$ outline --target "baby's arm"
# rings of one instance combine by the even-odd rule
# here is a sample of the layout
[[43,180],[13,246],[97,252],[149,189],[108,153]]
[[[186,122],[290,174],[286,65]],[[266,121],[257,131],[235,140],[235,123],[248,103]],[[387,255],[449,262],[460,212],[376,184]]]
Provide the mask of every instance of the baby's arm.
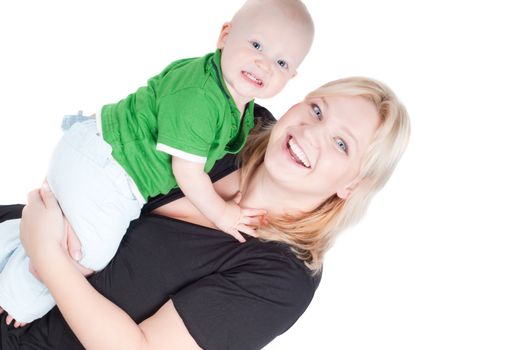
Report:
[[176,157],[172,157],[172,167],[173,173],[180,188],[185,195],[199,211],[221,230],[231,235],[241,242],[246,241],[238,231],[255,236],[255,229],[258,225],[262,216],[265,215],[265,210],[257,209],[240,208],[236,203],[224,201],[216,192],[208,175],[204,170],[204,164],[190,161]]

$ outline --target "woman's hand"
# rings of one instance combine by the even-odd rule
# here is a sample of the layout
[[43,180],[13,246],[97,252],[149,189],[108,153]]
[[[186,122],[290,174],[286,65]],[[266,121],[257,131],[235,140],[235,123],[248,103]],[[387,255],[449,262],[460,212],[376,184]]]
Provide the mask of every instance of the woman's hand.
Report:
[[28,203],[22,213],[22,219],[20,230],[20,235],[21,241],[28,255],[33,261],[38,255],[47,254],[53,249],[62,249],[61,244],[64,237],[64,225],[62,212],[48,185],[44,184],[40,190],[33,190],[28,195]]
[[[88,268],[80,264],[79,262],[82,258],[82,247],[81,243],[70,224],[68,220],[64,217],[64,228],[65,234],[61,244],[64,250],[68,251],[73,264],[77,269],[79,271],[86,277],[94,273],[94,270]],[[32,275],[40,281],[40,278],[31,261],[29,263],[29,270]]]
[[[60,233],[60,245],[64,251],[67,251],[75,267],[85,276],[91,275],[94,271],[83,266],[78,263],[82,258],[81,245],[80,241],[67,220],[63,216],[59,206],[46,181],[40,190],[34,190],[28,196],[28,205],[24,208],[21,223],[21,239],[23,233],[28,236],[39,234],[41,239],[45,240],[44,244],[49,244],[54,239],[58,239]],[[41,279],[30,261],[30,271],[37,279]],[[57,236],[48,235],[44,230],[52,230]],[[38,248],[38,244],[34,242],[35,238],[31,238],[31,244]],[[24,246],[30,257],[32,256],[23,241]],[[59,227],[59,221],[62,226],[62,228]]]

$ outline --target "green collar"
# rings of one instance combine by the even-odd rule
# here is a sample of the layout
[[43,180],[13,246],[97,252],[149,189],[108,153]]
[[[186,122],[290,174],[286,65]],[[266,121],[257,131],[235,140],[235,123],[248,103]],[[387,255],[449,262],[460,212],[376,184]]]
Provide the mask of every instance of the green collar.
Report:
[[[221,67],[221,50],[217,49],[213,55],[211,61],[213,67],[217,77],[220,83],[219,85],[227,100],[232,111],[237,113],[238,117],[241,117],[241,111],[239,111],[234,100],[229,91],[223,78]],[[254,103],[254,99],[246,104],[246,110],[252,111]]]

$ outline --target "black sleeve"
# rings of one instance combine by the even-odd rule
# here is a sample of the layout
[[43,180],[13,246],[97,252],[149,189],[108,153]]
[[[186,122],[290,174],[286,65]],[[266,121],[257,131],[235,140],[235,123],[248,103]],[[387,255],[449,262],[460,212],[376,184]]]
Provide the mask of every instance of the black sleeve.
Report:
[[22,213],[23,205],[19,204],[14,204],[16,205],[0,205],[0,222],[6,221],[8,220],[20,218]]
[[198,345],[205,349],[260,349],[291,327],[303,313],[311,301],[320,279],[314,278],[297,261],[283,259],[272,259],[261,260],[260,266],[242,266],[237,271],[217,273],[202,278],[171,296],[175,308]]

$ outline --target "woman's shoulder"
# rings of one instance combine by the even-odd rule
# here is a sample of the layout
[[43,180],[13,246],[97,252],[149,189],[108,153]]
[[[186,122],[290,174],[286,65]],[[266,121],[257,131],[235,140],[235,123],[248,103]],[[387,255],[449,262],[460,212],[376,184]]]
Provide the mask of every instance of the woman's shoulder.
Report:
[[247,242],[240,245],[239,252],[226,263],[224,267],[232,273],[240,273],[250,280],[254,278],[261,285],[265,285],[279,289],[283,298],[287,295],[299,302],[309,303],[318,287],[321,277],[321,272],[316,273],[305,265],[305,263],[296,256],[290,246],[281,242],[269,241],[264,241],[254,238],[248,238]]
[[320,280],[320,274],[314,275],[293,253],[288,246],[275,242],[265,242],[250,237],[245,243],[233,242],[231,237],[218,231],[216,233],[204,231],[201,245],[210,245],[206,252],[194,259],[200,262],[195,271],[205,262],[211,269],[210,273],[203,274],[192,283],[171,295],[174,305],[194,338],[203,348],[215,348],[220,344],[225,348],[240,349],[261,348],[277,336],[288,330],[304,312],[311,302]]
[[21,217],[22,210],[24,206],[21,204],[17,204],[13,205],[0,205],[0,222],[1,222],[12,219],[16,219]]
[[262,240],[246,236],[248,239],[246,246],[246,258],[252,261],[257,261],[266,262],[265,266],[268,266],[269,262],[272,262],[287,268],[309,276],[317,276],[306,265],[303,261],[298,258],[290,246],[281,242],[269,240]]

